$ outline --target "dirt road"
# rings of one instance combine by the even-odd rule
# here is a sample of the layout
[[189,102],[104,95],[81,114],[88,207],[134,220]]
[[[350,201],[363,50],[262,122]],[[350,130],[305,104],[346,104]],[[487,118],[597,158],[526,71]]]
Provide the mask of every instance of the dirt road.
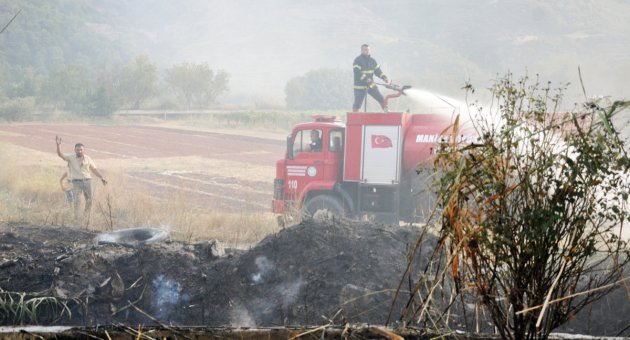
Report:
[[[107,172],[119,171],[123,174],[126,183],[142,187],[159,199],[164,199],[182,194],[192,196],[197,200],[220,211],[237,212],[258,212],[267,210],[272,191],[275,160],[283,156],[285,142],[280,138],[250,134],[246,136],[227,131],[223,133],[150,126],[120,126],[65,124],[9,124],[0,126],[0,141],[55,155],[54,136],[59,135],[63,138],[62,152],[71,152],[74,144],[78,142],[85,144],[88,154]],[[63,167],[61,160],[56,166]]]

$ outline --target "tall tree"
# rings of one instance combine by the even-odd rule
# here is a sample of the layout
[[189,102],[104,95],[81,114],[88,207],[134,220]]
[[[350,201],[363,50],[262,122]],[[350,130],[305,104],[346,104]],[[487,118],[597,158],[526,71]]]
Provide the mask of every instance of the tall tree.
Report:
[[124,86],[126,79],[130,77],[125,67],[121,67],[118,65],[108,65],[100,68],[100,71],[90,92],[86,109],[87,113],[91,115],[108,116],[118,109],[123,106],[128,95],[128,91]]
[[182,63],[172,67],[166,71],[165,81],[169,86],[183,101],[187,109],[205,107],[209,104],[214,103],[217,97],[228,90],[229,75],[225,72],[220,70],[216,73],[205,63],[200,64]]
[[123,93],[126,103],[130,105],[132,109],[139,109],[145,100],[156,94],[157,90],[158,78],[157,66],[145,55],[141,55],[136,57],[130,64],[125,67],[125,77],[122,85]]

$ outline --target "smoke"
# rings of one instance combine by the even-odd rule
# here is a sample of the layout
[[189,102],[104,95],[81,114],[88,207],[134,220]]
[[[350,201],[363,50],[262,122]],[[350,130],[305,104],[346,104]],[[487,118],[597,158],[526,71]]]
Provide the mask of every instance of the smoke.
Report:
[[251,279],[254,284],[259,285],[263,293],[253,299],[244,302],[240,305],[235,306],[231,311],[230,317],[232,322],[239,325],[248,324],[255,325],[257,320],[262,320],[267,323],[280,315],[291,315],[292,311],[290,310],[297,299],[301,290],[304,285],[304,281],[301,277],[291,280],[277,280],[280,278],[286,278],[286,273],[278,271],[276,265],[265,256],[257,256],[254,261],[256,271],[251,275]]
[[274,291],[278,296],[282,306],[283,310],[287,310],[296,301],[304,282],[301,277],[296,280],[292,282],[286,282],[275,287]]
[[255,259],[255,264],[257,268],[257,272],[253,274],[251,278],[253,282],[258,284],[263,282],[266,275],[274,269],[273,263],[265,256],[260,256]]
[[243,305],[237,304],[230,311],[230,321],[232,325],[242,327],[256,327],[256,323],[255,323],[254,319],[249,312]]
[[230,74],[230,94],[235,102],[259,103],[269,101],[274,105],[282,101],[288,80],[314,69],[325,68],[351,68],[350,63],[359,52],[360,44],[366,42],[372,44],[372,52],[387,74],[403,77],[415,77],[428,86],[443,89],[457,89],[465,78],[476,80],[490,79],[498,72],[529,67],[533,73],[550,74],[551,78],[572,81],[577,65],[592,75],[587,84],[611,94],[625,94],[630,64],[627,54],[630,27],[627,23],[628,2],[620,0],[603,0],[595,12],[588,1],[564,2],[543,2],[530,0],[519,2],[486,0],[483,5],[463,0],[451,2],[406,1],[402,6],[383,1],[320,1],[314,2],[279,0],[259,2],[251,1],[221,1],[192,0],[183,5],[174,1],[153,1],[149,12],[145,1],[94,1],[99,13],[107,14],[94,34],[114,37],[131,48],[130,55],[146,54],[164,68],[184,62],[207,63],[214,70],[222,69]]
[[277,318],[284,315],[285,319],[280,321],[282,323],[287,323],[286,318],[294,313],[292,309],[304,284],[304,280],[299,276],[296,280],[281,282],[273,286],[265,287],[265,293],[254,299],[247,302],[248,310],[253,312],[256,319],[264,322],[262,323],[278,322]]
[[182,287],[180,283],[176,281],[167,278],[163,275],[159,275],[152,281],[154,292],[153,298],[151,302],[152,311],[157,318],[164,321],[170,321],[170,317],[175,309],[181,304],[188,302],[190,298],[189,295],[182,293]]

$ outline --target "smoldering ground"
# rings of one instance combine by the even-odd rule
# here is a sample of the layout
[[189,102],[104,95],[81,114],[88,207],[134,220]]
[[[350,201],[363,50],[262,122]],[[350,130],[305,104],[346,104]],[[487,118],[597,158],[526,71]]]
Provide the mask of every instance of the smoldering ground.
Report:
[[[195,244],[168,241],[139,247],[132,247],[114,244],[93,245],[94,234],[76,229],[52,228],[15,224],[4,226],[1,238],[4,250],[0,272],[0,286],[7,292],[25,292],[32,295],[47,294],[68,302],[73,313],[64,315],[57,321],[55,315],[40,314],[34,323],[47,324],[89,325],[114,323],[137,324],[152,324],[159,322],[182,325],[243,326],[318,325],[337,315],[337,321],[384,323],[395,288],[405,267],[408,247],[415,242],[420,230],[415,227],[398,227],[345,222],[316,223],[311,221],[284,230],[268,237],[248,251],[224,251],[218,243],[211,241]],[[3,318],[2,323],[13,324],[23,321]]]
[[[335,221],[305,221],[266,238],[257,245],[246,251],[224,249],[214,240],[194,244],[166,241],[137,248],[113,244],[93,245],[95,234],[77,229],[44,227],[19,224],[2,225],[0,231],[0,283],[2,298],[6,305],[8,294],[22,294],[22,301],[49,295],[67,307],[69,312],[61,313],[62,306],[43,301],[34,315],[12,315],[0,307],[0,321],[5,325],[31,324],[88,326],[114,324],[142,325],[217,326],[268,327],[274,326],[358,323],[383,324],[387,319],[394,294],[406,265],[408,250],[416,241],[422,229],[414,226],[391,226],[361,222]],[[630,312],[623,290],[617,290],[614,294],[579,316],[564,329],[575,333],[612,334],[618,331]],[[415,262],[413,275],[417,276],[434,248],[435,238],[426,236]],[[405,285],[392,313],[395,322],[408,295]],[[454,314],[453,328],[463,327]]]

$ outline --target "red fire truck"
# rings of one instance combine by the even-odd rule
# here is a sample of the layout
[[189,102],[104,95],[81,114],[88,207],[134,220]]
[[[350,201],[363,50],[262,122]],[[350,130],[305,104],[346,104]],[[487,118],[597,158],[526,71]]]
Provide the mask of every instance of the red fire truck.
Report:
[[[420,221],[435,201],[433,193],[427,191],[429,179],[426,173],[416,173],[416,167],[431,155],[442,138],[441,134],[451,123],[451,115],[395,113],[348,113],[345,124],[333,116],[314,116],[314,121],[296,125],[287,139],[286,157],[277,161],[272,212],[285,216],[297,212],[307,215],[313,215],[319,210],[326,210],[334,215],[350,218],[361,218],[367,215],[381,222]],[[314,134],[321,137],[321,147],[312,147],[312,141]]]

